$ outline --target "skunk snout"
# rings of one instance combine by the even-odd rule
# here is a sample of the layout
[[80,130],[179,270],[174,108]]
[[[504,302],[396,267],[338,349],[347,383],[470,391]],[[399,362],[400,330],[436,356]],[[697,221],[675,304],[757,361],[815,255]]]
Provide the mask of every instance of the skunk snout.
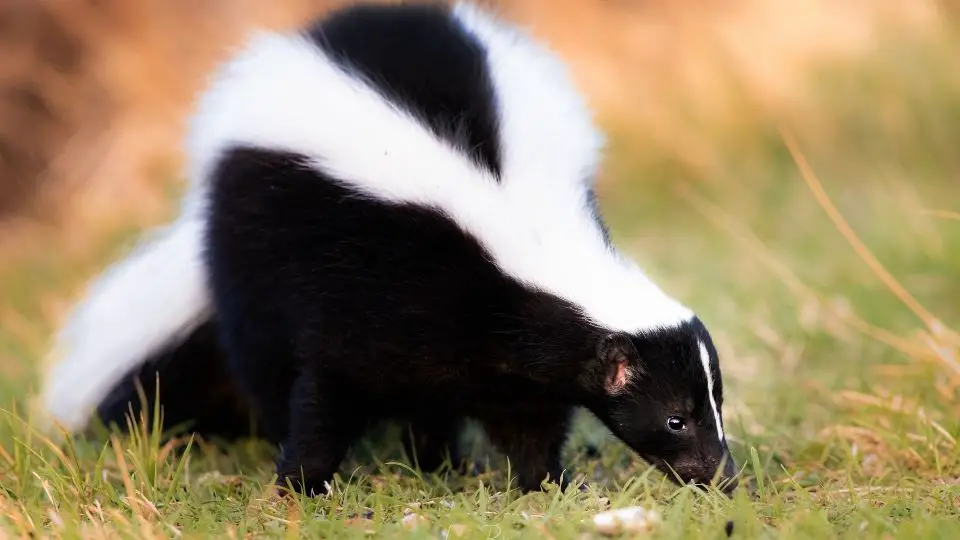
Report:
[[734,492],[738,485],[737,472],[738,472],[736,463],[732,455],[728,451],[725,455],[724,464],[722,472],[718,479],[718,485],[724,494],[730,495]]
[[710,485],[716,485],[725,495],[731,495],[738,486],[736,462],[729,452],[725,452],[721,458],[707,458],[699,460],[697,464],[689,463],[678,471],[687,483],[691,483],[703,488]]
[[707,485],[714,483],[725,495],[731,495],[738,485],[737,474],[737,465],[732,455],[726,449],[720,459],[711,460],[711,466],[712,472],[709,477],[697,482],[698,484]]

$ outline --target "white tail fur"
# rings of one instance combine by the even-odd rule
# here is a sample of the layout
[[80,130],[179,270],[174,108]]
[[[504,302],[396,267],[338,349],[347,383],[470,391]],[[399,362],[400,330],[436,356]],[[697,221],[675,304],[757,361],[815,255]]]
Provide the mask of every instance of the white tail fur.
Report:
[[93,284],[57,339],[53,351],[60,357],[47,376],[41,405],[50,419],[71,433],[83,429],[98,405],[123,376],[161,348],[185,338],[209,316],[210,304],[202,258],[202,222],[188,213],[168,228],[158,231],[125,259],[116,264]]

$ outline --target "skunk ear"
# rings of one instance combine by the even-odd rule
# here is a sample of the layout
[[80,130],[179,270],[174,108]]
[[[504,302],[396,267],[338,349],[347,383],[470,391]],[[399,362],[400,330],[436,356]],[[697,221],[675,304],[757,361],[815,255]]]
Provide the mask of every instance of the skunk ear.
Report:
[[638,373],[639,367],[638,363],[639,355],[633,343],[628,335],[621,333],[612,333],[601,338],[597,351],[600,371],[603,377],[603,387],[607,394],[615,395],[623,391],[632,376]]

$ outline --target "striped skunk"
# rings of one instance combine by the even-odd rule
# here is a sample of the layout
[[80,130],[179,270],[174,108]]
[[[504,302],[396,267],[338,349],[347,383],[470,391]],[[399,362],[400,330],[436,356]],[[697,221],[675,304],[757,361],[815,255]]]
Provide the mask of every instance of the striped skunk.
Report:
[[524,492],[540,488],[542,480],[570,483],[559,458],[575,407],[586,407],[632,450],[679,482],[706,484],[719,477],[732,492],[736,467],[728,451],[721,414],[723,387],[717,353],[706,327],[693,312],[663,292],[612,244],[592,189],[604,141],[560,60],[522,31],[468,4],[426,4],[362,4],[340,9],[296,33],[257,32],[217,73],[199,101],[187,139],[189,188],[179,217],[97,281],[61,333],[55,351],[62,356],[45,381],[42,407],[67,431],[83,430],[94,415],[119,421],[134,393],[133,382],[159,370],[168,420],[193,418],[213,432],[242,433],[248,407],[258,419],[262,437],[278,444],[277,477],[302,492],[318,492],[333,476],[349,447],[372,422],[391,417],[409,424],[421,464],[436,465],[443,448],[456,452],[455,436],[464,418],[479,421],[490,440],[509,457]]

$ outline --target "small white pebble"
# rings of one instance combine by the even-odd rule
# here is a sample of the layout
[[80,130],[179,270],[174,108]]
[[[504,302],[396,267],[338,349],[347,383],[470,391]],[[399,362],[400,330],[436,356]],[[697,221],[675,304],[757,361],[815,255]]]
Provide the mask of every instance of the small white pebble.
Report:
[[612,535],[624,532],[638,533],[650,531],[660,523],[660,514],[655,510],[648,510],[642,507],[629,507],[611,510],[596,514],[593,520],[596,530],[602,534]]
[[426,519],[415,513],[411,513],[404,516],[401,521],[401,525],[406,529],[411,530],[417,528],[421,523],[425,523]]

